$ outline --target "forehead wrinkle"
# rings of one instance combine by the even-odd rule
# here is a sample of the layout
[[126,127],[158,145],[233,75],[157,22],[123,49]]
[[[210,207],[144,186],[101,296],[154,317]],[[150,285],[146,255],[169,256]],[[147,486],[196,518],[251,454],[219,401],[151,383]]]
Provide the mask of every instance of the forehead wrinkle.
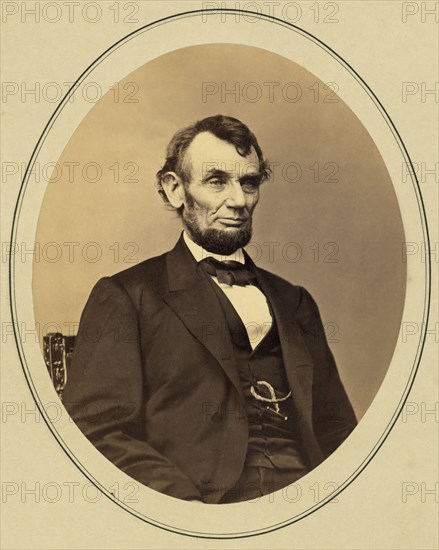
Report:
[[218,138],[213,134],[209,132],[201,132],[193,140],[185,152],[183,161],[186,170],[190,170],[190,175],[189,179],[198,178],[202,179],[206,177],[204,165],[212,164],[212,168],[221,169],[226,168],[225,172],[229,174],[237,174],[240,178],[244,175],[260,174],[260,162],[254,147],[252,146],[248,155],[242,156],[237,149],[234,144]]

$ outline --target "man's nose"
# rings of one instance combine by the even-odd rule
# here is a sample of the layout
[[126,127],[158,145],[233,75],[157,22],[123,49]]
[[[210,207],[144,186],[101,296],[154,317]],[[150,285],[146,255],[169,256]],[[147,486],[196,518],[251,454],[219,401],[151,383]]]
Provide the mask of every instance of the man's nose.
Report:
[[245,195],[243,191],[242,187],[239,181],[233,180],[228,187],[228,195],[226,201],[226,205],[232,208],[244,208],[246,204]]

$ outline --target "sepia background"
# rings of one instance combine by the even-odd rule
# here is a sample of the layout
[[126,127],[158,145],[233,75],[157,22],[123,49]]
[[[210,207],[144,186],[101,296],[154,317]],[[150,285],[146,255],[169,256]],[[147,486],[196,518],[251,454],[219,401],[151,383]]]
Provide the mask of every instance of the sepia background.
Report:
[[43,333],[57,329],[72,334],[91,289],[98,279],[129,267],[134,263],[169,250],[175,243],[182,228],[177,217],[165,208],[155,188],[155,174],[163,162],[166,145],[176,130],[198,119],[220,113],[240,118],[255,133],[266,157],[273,163],[273,177],[261,188],[261,198],[255,214],[255,229],[249,252],[258,265],[308,289],[318,303],[332,351],[336,358],[340,373],[358,416],[362,416],[371,402],[388,368],[399,330],[405,294],[405,265],[401,260],[404,233],[397,202],[389,176],[377,148],[359,120],[335,93],[306,69],[269,51],[241,45],[210,44],[180,49],[145,64],[108,92],[92,109],[73,134],[55,168],[41,210],[36,238],[41,254],[33,269],[34,313]]

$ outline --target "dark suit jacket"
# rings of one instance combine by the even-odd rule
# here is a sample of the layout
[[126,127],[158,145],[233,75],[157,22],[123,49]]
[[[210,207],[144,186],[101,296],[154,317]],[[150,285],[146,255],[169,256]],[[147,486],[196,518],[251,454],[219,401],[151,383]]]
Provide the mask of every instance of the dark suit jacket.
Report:
[[[82,315],[67,385],[64,394],[64,403],[75,422],[95,447],[117,466],[139,482],[174,497],[216,503],[237,481],[242,471],[247,448],[248,430],[244,401],[233,356],[233,348],[225,319],[211,282],[180,238],[173,250],[158,257],[152,258],[113,276],[101,279],[93,289]],[[311,468],[315,467],[342,443],[356,425],[355,416],[339,377],[333,357],[327,344],[317,307],[309,292],[255,266],[258,283],[270,303],[277,322],[287,376],[299,414],[298,425],[303,448]]]

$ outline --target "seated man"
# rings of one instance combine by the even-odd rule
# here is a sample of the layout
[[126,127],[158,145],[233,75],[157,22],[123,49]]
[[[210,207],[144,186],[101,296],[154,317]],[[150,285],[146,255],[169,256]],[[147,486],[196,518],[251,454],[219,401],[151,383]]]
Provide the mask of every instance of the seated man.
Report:
[[177,132],[168,146],[166,162],[157,175],[159,192],[166,204],[178,212],[184,229],[174,249],[100,281],[94,287],[82,315],[63,403],[76,423],[97,449],[128,475],[151,488],[177,498],[212,503],[237,502],[265,495],[292,483],[318,465],[344,441],[356,425],[355,415],[341,382],[323,330],[317,306],[308,292],[256,266],[243,249],[252,236],[252,216],[259,199],[259,186],[268,178],[269,169],[255,136],[240,120],[219,114],[197,122]]

